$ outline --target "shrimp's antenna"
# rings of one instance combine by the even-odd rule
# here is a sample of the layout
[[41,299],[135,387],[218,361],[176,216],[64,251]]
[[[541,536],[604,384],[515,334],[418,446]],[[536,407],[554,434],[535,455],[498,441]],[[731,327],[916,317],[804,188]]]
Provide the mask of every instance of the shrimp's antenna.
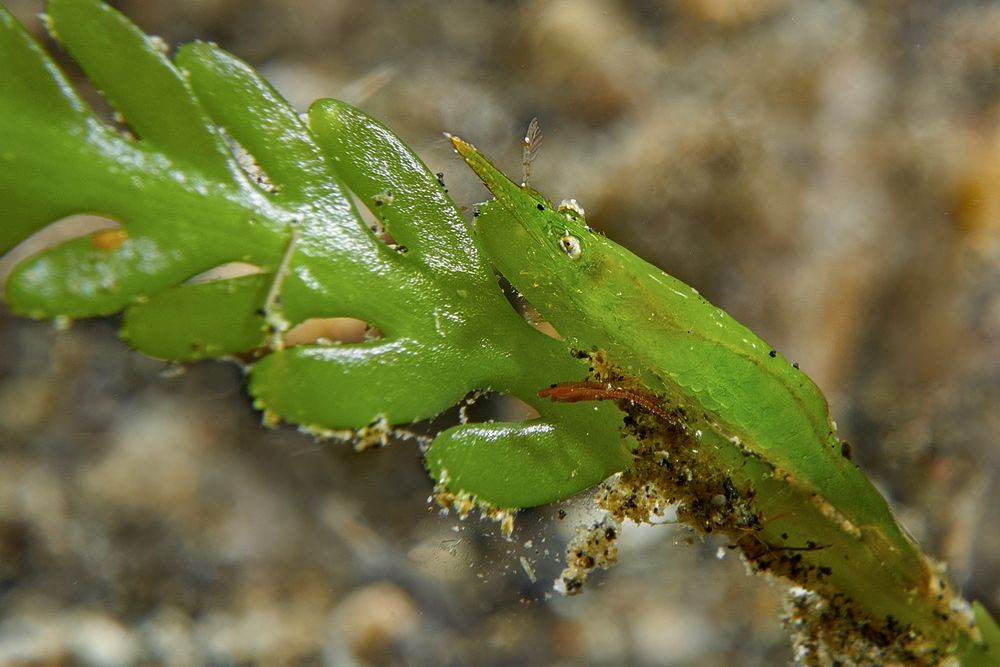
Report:
[[539,144],[541,143],[542,137],[537,117],[531,119],[524,137],[523,156],[522,167],[523,165],[523,176],[521,186],[525,187],[529,186],[530,178],[531,165],[536,156]]

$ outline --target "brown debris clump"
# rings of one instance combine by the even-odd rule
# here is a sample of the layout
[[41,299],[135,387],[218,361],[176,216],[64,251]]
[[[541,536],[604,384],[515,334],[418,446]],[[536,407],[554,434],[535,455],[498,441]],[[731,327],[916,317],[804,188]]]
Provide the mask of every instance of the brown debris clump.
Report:
[[608,569],[617,563],[618,550],[617,541],[621,524],[615,522],[601,521],[587,527],[581,527],[567,547],[566,560],[567,564],[555,587],[568,595],[574,595],[581,592],[591,572],[597,568]]
[[[701,431],[691,429],[683,408],[651,392],[638,381],[609,363],[603,351],[598,350],[592,353],[579,355],[589,357],[591,366],[587,384],[602,383],[608,387],[608,394],[625,414],[622,434],[636,441],[633,465],[601,486],[596,498],[599,507],[607,512],[617,523],[627,519],[640,523],[662,516],[669,507],[678,505],[678,519],[704,533],[720,532],[740,537],[761,527],[761,519],[753,501],[755,491],[747,484],[739,484],[721,469],[715,457],[702,454]],[[659,406],[654,412],[648,407],[651,402]]]
[[446,472],[435,486],[432,494],[428,501],[438,504],[445,513],[454,512],[460,520],[464,521],[469,515],[478,510],[481,519],[493,521],[499,524],[502,537],[506,540],[510,539],[514,530],[515,518],[515,511],[494,506],[465,491],[454,492],[448,486],[449,479]]
[[828,665],[894,665],[923,666],[957,664],[946,662],[947,658],[928,644],[925,636],[902,627],[891,617],[881,622],[874,622],[853,603],[842,596],[827,598],[797,587],[791,590],[787,600],[787,612],[784,621],[792,636],[797,662],[805,667],[822,667]]

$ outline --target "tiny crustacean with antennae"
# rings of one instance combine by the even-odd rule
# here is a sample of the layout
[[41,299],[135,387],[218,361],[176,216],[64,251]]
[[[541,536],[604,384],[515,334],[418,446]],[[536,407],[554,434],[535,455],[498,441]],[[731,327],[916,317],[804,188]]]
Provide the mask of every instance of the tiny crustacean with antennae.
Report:
[[[572,199],[554,205],[534,188],[512,182],[471,144],[451,135],[453,146],[496,198],[480,206],[474,229],[477,239],[499,271],[576,350],[604,350],[625,375],[638,380],[638,386],[594,382],[591,378],[560,383],[539,390],[539,396],[558,402],[611,401],[648,413],[665,422],[680,420],[694,433],[733,444],[744,454],[766,462],[812,498],[822,498],[824,513],[840,518],[833,523],[846,544],[861,541],[863,551],[881,562],[899,561],[900,571],[919,571],[920,563],[912,542],[894,520],[884,499],[844,456],[825,398],[812,380],[759,337],[687,285],[589,228],[581,205]],[[531,123],[525,136],[525,183],[530,175],[530,158],[539,144],[537,123]]]

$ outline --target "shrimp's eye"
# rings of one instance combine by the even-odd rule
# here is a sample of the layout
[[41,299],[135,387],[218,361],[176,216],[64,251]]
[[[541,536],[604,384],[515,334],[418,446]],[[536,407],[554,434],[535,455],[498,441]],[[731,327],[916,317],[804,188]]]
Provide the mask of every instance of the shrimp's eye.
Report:
[[559,243],[564,253],[572,259],[576,259],[580,257],[582,253],[582,248],[580,242],[576,237],[569,234],[565,234],[559,238]]

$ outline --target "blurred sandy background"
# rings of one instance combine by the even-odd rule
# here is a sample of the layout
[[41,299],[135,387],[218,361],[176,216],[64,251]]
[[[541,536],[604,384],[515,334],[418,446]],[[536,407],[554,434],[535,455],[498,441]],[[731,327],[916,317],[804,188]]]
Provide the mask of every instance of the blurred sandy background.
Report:
[[[468,207],[486,196],[440,136],[445,129],[474,142],[512,174],[520,173],[520,138],[529,118],[538,115],[545,136],[532,182],[554,200],[574,195],[587,208],[589,223],[700,290],[793,359],[825,389],[844,438],[925,549],[950,563],[953,577],[968,594],[1000,612],[1000,521],[997,508],[1000,423],[1000,5],[973,1],[880,2],[746,0],[494,2],[139,0],[115,3],[145,30],[174,43],[210,39],[256,65],[299,108],[324,95],[356,103],[395,130],[436,171],[443,171],[455,201]],[[200,363],[177,377],[118,343],[114,321],[81,322],[65,333],[0,312],[0,662],[9,665],[679,665],[777,665],[793,657],[779,622],[781,588],[747,577],[739,560],[668,525],[624,532],[620,566],[577,599],[550,598],[548,592],[576,513],[559,522],[555,507],[523,514],[513,543],[501,541],[492,525],[460,524],[425,504],[430,487],[412,444],[359,454],[338,446],[318,446],[292,430],[261,430],[233,365]],[[6,5],[38,35],[39,1],[6,0]],[[537,584],[519,566],[521,555],[535,564]]]

